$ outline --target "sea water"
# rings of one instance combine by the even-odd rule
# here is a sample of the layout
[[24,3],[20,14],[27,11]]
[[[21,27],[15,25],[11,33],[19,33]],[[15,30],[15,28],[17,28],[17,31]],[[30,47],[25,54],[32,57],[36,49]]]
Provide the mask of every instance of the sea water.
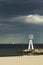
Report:
[[[21,55],[20,51],[23,50],[28,49],[28,44],[0,44],[0,56],[20,56]],[[32,44],[34,45],[34,49],[43,49],[43,44]]]

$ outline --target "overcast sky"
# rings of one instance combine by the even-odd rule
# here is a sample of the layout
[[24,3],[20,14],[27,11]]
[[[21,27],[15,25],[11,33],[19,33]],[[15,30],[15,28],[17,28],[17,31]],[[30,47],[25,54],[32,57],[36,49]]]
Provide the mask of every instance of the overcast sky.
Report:
[[17,43],[27,43],[28,45],[28,34],[32,33],[34,36],[34,41],[33,39],[34,43],[43,43],[43,0],[0,0],[0,43],[14,43],[12,42]]

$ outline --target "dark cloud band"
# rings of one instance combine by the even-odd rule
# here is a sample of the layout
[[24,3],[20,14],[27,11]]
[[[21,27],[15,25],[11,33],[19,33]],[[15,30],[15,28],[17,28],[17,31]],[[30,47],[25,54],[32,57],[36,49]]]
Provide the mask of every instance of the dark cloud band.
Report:
[[43,0],[0,0],[0,2],[12,3],[42,3],[43,1]]

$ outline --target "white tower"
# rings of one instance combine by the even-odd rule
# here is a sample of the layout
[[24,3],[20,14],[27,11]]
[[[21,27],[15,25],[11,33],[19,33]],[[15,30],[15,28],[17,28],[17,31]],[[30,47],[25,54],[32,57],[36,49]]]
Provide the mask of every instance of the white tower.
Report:
[[29,40],[29,44],[28,49],[32,49],[33,50],[34,49],[33,44],[33,34],[29,34],[31,35],[28,35]]

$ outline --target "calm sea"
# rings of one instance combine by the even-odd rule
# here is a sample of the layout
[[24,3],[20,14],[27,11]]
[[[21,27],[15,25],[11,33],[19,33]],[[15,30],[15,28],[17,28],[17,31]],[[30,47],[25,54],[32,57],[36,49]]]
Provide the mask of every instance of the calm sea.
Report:
[[[20,56],[22,54],[18,51],[23,50],[28,48],[28,44],[0,44],[0,56]],[[37,49],[43,49],[43,44],[34,44],[34,48]]]

